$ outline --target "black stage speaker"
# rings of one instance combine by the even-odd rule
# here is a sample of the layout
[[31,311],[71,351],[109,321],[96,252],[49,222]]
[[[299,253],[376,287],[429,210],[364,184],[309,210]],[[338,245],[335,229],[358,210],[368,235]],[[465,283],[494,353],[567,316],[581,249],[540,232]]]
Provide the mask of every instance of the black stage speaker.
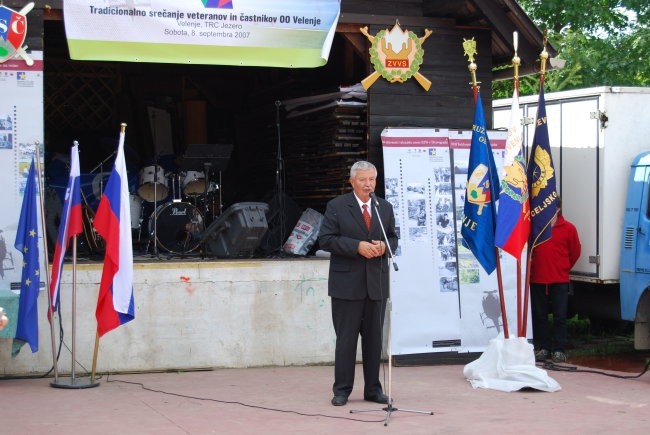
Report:
[[268,227],[266,217],[269,208],[268,204],[259,202],[243,202],[234,204],[226,209],[223,213],[208,226],[201,239],[205,244],[207,251],[219,258],[239,258],[252,257]]

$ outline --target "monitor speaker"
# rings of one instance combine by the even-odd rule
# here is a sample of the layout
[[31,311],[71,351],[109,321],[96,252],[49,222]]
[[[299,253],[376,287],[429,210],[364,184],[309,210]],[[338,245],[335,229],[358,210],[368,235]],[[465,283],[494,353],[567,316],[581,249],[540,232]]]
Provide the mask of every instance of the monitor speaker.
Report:
[[202,240],[205,244],[207,252],[219,258],[249,258],[253,256],[268,228],[266,214],[269,208],[268,204],[259,202],[244,202],[234,204],[226,209],[221,215],[210,224],[203,234]]

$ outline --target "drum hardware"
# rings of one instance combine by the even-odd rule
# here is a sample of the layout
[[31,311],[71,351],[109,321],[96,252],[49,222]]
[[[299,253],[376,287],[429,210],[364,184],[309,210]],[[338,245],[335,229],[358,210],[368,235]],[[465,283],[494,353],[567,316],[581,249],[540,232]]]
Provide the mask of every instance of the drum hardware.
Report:
[[[153,220],[153,255],[155,258],[159,258],[158,245],[156,242],[157,238],[157,219],[158,201],[166,197],[168,192],[167,184],[167,180],[164,173],[164,168],[158,164],[158,156],[155,157],[153,168],[152,166],[143,168],[140,172],[141,185],[137,193],[146,200],[148,199],[142,196],[150,193],[149,188],[143,189],[144,184],[152,184],[153,195],[150,197],[154,205]],[[164,196],[159,198],[158,189],[158,185],[163,183],[165,184]],[[150,180],[146,179],[146,183],[142,183],[144,177],[148,177],[152,174],[155,178]],[[149,232],[151,236],[151,216],[150,218]],[[160,179],[163,182],[159,183]]]
[[185,196],[190,197],[198,197],[204,195],[206,191],[208,184],[208,179],[203,171],[186,171],[181,174],[183,178],[183,192]]
[[[191,184],[195,192],[201,192],[197,196],[194,192],[195,198],[202,199],[206,214],[214,215],[214,205],[210,211],[209,197],[211,184],[210,183],[211,175],[218,172],[218,183],[214,187],[214,191],[219,190],[219,195],[218,214],[220,214],[223,207],[222,201],[223,195],[222,172],[227,166],[232,152],[233,144],[189,144],[185,152],[183,161],[181,168],[189,173],[192,172],[197,175],[197,180],[187,180],[189,187],[189,183],[198,182],[198,177],[203,176],[203,185],[200,189],[197,184]],[[214,196],[212,196],[211,200],[215,200]]]
[[130,208],[131,224],[131,228],[135,230],[139,229],[141,227],[143,210],[143,200],[139,196],[134,194],[129,195]]
[[168,176],[171,178],[172,182],[172,202],[182,202],[181,181],[181,174],[177,174],[173,173]]
[[[100,199],[103,194],[103,185],[104,181],[103,176],[104,176],[103,165],[117,153],[117,150],[113,151],[97,165],[92,169],[91,169],[89,173],[94,173],[98,169],[100,169],[100,173],[94,178],[98,178],[99,190],[99,195],[95,194]],[[93,190],[94,188],[94,181],[93,179]]]

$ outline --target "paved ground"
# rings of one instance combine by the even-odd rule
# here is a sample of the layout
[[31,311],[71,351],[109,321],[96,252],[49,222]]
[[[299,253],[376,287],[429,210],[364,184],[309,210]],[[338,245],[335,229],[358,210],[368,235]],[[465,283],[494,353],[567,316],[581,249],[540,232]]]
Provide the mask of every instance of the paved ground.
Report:
[[[193,434],[445,434],[483,433],[516,434],[526,433],[577,434],[647,434],[650,429],[650,372],[635,379],[623,379],[584,371],[549,371],[549,375],[560,383],[562,391],[550,393],[529,390],[509,393],[484,389],[473,389],[462,374],[463,365],[393,367],[391,371],[393,404],[396,409],[385,424],[388,413],[379,405],[362,401],[362,388],[358,384],[345,407],[330,406],[333,366],[233,369],[193,372],[104,375],[95,389],[62,389],[50,387],[51,378],[0,380],[0,433],[6,435],[21,434]],[[433,412],[433,415],[412,413],[406,410]],[[604,373],[625,376],[635,374],[611,372]],[[387,386],[388,369],[386,365],[384,372]],[[353,414],[350,410],[371,411]],[[357,379],[363,380],[358,366]]]

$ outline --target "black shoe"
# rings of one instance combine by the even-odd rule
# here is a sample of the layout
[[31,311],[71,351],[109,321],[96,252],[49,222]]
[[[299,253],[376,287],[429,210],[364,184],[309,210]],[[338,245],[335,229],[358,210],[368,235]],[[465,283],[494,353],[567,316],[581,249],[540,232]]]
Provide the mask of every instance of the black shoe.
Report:
[[378,394],[370,396],[365,396],[364,394],[364,400],[367,401],[383,404],[388,404],[388,398],[385,394],[381,393],[378,393]]
[[346,404],[348,400],[348,397],[343,395],[336,395],[332,398],[331,402],[333,406],[342,406]]

